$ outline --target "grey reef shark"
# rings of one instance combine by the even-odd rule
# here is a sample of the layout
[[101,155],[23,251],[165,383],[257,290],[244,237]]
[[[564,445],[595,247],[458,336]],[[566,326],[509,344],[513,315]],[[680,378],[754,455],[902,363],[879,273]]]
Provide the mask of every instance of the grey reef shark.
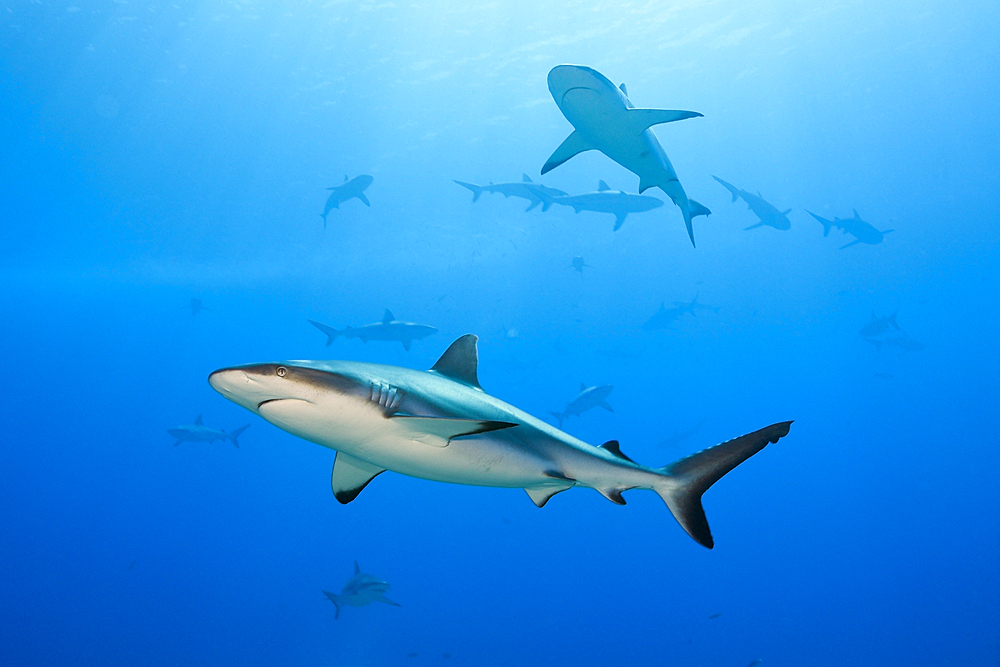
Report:
[[584,258],[579,255],[573,257],[570,265],[566,267],[567,269],[571,268],[579,272],[582,277],[584,268],[595,268],[590,265],[585,263]]
[[217,441],[230,441],[235,447],[239,447],[238,438],[251,424],[245,425],[229,433],[224,430],[218,430],[207,427],[203,425],[202,415],[198,415],[192,425],[181,425],[166,431],[176,440],[173,446],[177,446],[184,442],[202,442],[211,443]]
[[652,109],[636,109],[628,97],[625,85],[616,88],[604,75],[589,67],[570,65],[558,65],[549,72],[547,80],[549,89],[557,105],[574,129],[540,169],[543,175],[580,153],[591,150],[598,150],[639,177],[639,194],[652,187],[659,187],[681,210],[691,242],[695,244],[692,223],[694,217],[712,213],[708,208],[688,198],[664,150],[650,128],[655,125],[701,116],[699,112]]
[[759,219],[758,223],[744,228],[745,231],[765,226],[770,226],[779,230],[789,230],[792,226],[787,216],[792,209],[781,211],[761,197],[759,190],[757,195],[740,189],[713,175],[715,180],[725,187],[732,194],[732,202],[736,202],[739,197],[746,202],[748,207]]
[[551,415],[557,419],[560,429],[565,419],[571,416],[579,416],[584,412],[596,407],[600,407],[610,412],[614,412],[613,408],[605,401],[613,389],[613,385],[601,385],[588,388],[585,384],[581,382],[579,394],[569,402],[562,412],[550,412]]
[[190,300],[189,304],[181,307],[185,308],[190,309],[193,317],[197,316],[201,311],[208,311],[212,310],[206,307],[205,307],[201,299],[193,296]]
[[341,203],[353,198],[359,199],[367,206],[371,206],[370,202],[363,192],[373,183],[373,177],[369,175],[360,175],[352,179],[345,175],[343,185],[326,188],[331,191],[324,208],[324,212],[320,215],[323,220],[325,229],[329,212],[334,208],[339,209]]
[[888,332],[891,326],[898,331],[902,331],[897,323],[896,318],[899,311],[895,312],[890,316],[878,317],[873,310],[871,314],[871,320],[858,332],[862,337],[869,338],[878,337]]
[[316,321],[309,318],[308,322],[327,335],[326,347],[330,345],[339,335],[348,338],[357,338],[366,344],[369,340],[401,342],[405,350],[410,351],[412,341],[424,338],[438,331],[435,327],[397,320],[387,308],[381,321],[356,327],[349,326],[339,330]]
[[492,487],[525,489],[531,500],[541,508],[553,495],[577,486],[592,488],[616,504],[625,504],[622,493],[631,489],[652,489],[662,498],[681,527],[700,544],[711,549],[714,543],[701,502],[702,494],[730,470],[788,433],[791,422],[776,423],[658,468],[639,465],[622,453],[616,440],[594,447],[484,392],[478,381],[477,336],[468,334],[457,339],[428,371],[352,361],[294,361],[253,364],[220,369],[209,375],[209,382],[219,393],[292,434],[337,451],[331,481],[334,496],[340,503],[351,503],[373,478],[387,470],[432,481]]
[[534,182],[527,174],[523,174],[521,182],[500,183],[481,186],[456,180],[455,183],[470,190],[473,194],[473,202],[477,201],[483,192],[503,194],[505,198],[516,197],[525,199],[530,202],[525,211],[529,211],[541,204],[544,212],[551,206],[553,198],[565,196],[566,192]]
[[881,351],[883,346],[890,347],[895,347],[899,349],[903,352],[922,351],[927,347],[903,331],[902,335],[879,338],[864,338],[875,346],[877,351]]
[[714,313],[718,313],[722,308],[701,303],[698,300],[699,295],[697,293],[695,297],[691,302],[675,301],[673,305],[690,314],[695,315],[698,310],[705,311],[711,310]]
[[642,329],[649,331],[668,329],[672,329],[672,324],[686,314],[694,315],[693,302],[668,308],[662,301],[659,310],[655,313],[642,325]]
[[347,581],[339,595],[325,590],[323,592],[336,606],[335,620],[339,618],[339,614],[344,606],[363,607],[376,601],[395,606],[402,606],[383,595],[390,589],[390,584],[367,573],[362,573],[356,560],[354,566],[354,575]]
[[854,236],[856,240],[839,247],[842,249],[862,243],[875,245],[882,242],[886,234],[894,231],[894,229],[880,231],[869,223],[861,219],[856,209],[853,209],[854,217],[846,219],[835,218],[832,222],[807,210],[809,214],[823,225],[824,237],[827,237],[833,226],[842,229],[844,233]]
[[648,211],[663,206],[663,201],[655,197],[642,195],[631,194],[621,191],[612,190],[604,181],[600,179],[597,192],[551,198],[551,203],[572,207],[577,214],[583,211],[610,213],[616,216],[613,231],[617,231],[621,227],[629,213],[636,213]]

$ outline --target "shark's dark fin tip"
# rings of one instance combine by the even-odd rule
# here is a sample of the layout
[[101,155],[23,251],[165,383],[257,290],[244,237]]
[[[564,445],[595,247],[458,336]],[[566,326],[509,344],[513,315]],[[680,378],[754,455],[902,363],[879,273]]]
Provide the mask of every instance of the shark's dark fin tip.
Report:
[[455,340],[432,367],[430,370],[450,378],[470,385],[481,390],[477,375],[478,363],[478,350],[477,346],[478,336],[471,334],[467,334]]

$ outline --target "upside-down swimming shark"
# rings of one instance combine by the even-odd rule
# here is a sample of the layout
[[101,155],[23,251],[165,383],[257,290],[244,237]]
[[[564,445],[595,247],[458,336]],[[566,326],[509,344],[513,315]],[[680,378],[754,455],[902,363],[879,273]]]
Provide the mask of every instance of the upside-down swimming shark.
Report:
[[220,369],[208,376],[210,385],[226,397],[292,434],[337,451],[330,485],[338,502],[349,503],[377,476],[387,470],[428,480],[490,487],[523,488],[538,507],[544,506],[553,495],[577,486],[593,488],[616,504],[625,504],[622,493],[631,489],[652,489],[662,498],[681,527],[700,544],[711,549],[714,543],[701,502],[702,494],[730,470],[788,433],[791,422],[780,422],[681,459],[658,469],[640,465],[623,454],[616,440],[594,447],[484,392],[478,381],[477,336],[468,334],[457,339],[428,371],[349,361],[294,361],[253,364]]
[[713,175],[715,180],[725,187],[731,193],[732,202],[736,202],[738,198],[742,198],[746,203],[748,208],[759,218],[759,223],[745,227],[744,231],[758,228],[767,225],[779,230],[790,230],[791,224],[787,216],[792,209],[781,211],[761,197],[759,190],[757,195],[738,188]]
[[692,223],[694,217],[712,213],[708,208],[688,198],[664,150],[650,128],[655,125],[701,116],[699,112],[652,109],[636,109],[629,99],[624,84],[617,88],[604,75],[589,67],[570,65],[558,65],[549,72],[547,80],[549,89],[557,105],[574,129],[540,169],[543,175],[580,153],[596,149],[639,177],[639,194],[652,187],[659,187],[681,210],[691,243],[695,244]]
[[309,319],[308,322],[327,335],[326,347],[330,345],[339,335],[348,338],[358,338],[366,343],[370,340],[400,342],[405,350],[409,351],[413,340],[419,340],[436,332],[437,328],[430,326],[397,320],[389,310],[385,309],[383,319],[379,322],[371,323],[356,327],[349,326],[339,330],[316,321]]
[[473,194],[473,202],[477,201],[483,192],[503,194],[505,198],[516,197],[526,199],[531,203],[524,211],[530,211],[541,203],[543,212],[548,210],[556,197],[566,196],[566,192],[534,182],[527,174],[522,174],[522,182],[500,183],[481,186],[456,180],[453,182],[470,190]]
[[217,430],[204,426],[201,414],[196,417],[194,424],[188,425],[182,425],[167,430],[168,434],[176,439],[174,446],[178,446],[183,442],[205,442],[210,443],[221,440],[231,442],[235,447],[239,447],[238,438],[251,424],[247,424],[228,433],[224,430]]
[[369,175],[360,175],[351,180],[346,174],[342,185],[328,188],[331,192],[325,205],[324,211],[321,215],[326,229],[327,216],[331,210],[335,208],[339,209],[340,204],[352,198],[356,198],[360,200],[367,206],[372,205],[363,192],[373,183],[373,177]]
[[842,229],[844,233],[854,236],[856,240],[839,247],[843,249],[860,243],[877,244],[882,242],[886,234],[894,231],[894,229],[880,231],[869,223],[861,219],[856,209],[853,209],[854,217],[846,219],[835,218],[831,221],[808,211],[807,212],[824,226],[824,237],[827,237],[833,226]]
[[561,428],[565,419],[571,416],[579,416],[584,412],[596,407],[600,407],[610,412],[614,412],[613,408],[605,401],[613,389],[613,385],[601,385],[588,388],[585,383],[581,383],[578,395],[569,402],[562,412],[550,412],[550,414],[558,420],[559,427]]
[[596,192],[562,196],[548,198],[548,202],[572,207],[575,213],[586,211],[610,213],[615,216],[614,232],[621,227],[629,213],[645,212],[663,206],[663,201],[656,197],[632,194],[622,191],[612,190],[605,181],[600,180]]
[[396,607],[401,605],[385,597],[384,593],[390,589],[390,584],[369,574],[361,572],[357,561],[354,561],[354,575],[347,581],[339,595],[323,590],[323,592],[336,606],[335,620],[339,618],[340,611],[345,606],[353,606],[358,607],[365,606],[374,602],[382,602]]

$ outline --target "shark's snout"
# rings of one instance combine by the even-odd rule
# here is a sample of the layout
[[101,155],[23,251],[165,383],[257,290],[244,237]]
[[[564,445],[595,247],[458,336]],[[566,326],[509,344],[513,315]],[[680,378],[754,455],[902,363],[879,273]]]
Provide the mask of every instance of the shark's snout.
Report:
[[271,400],[286,398],[287,394],[282,391],[281,380],[284,376],[284,367],[276,364],[260,364],[260,365],[220,369],[210,374],[208,380],[210,385],[223,396],[248,409],[256,412],[262,403]]

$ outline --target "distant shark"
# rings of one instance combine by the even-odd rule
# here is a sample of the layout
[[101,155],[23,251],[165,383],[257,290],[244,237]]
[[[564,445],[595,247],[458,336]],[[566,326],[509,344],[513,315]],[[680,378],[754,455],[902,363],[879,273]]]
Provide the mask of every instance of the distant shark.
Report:
[[340,330],[310,319],[308,322],[327,335],[326,347],[330,345],[339,335],[348,338],[358,338],[367,344],[368,340],[401,342],[405,350],[410,351],[412,340],[419,340],[438,331],[435,327],[397,320],[389,310],[385,309],[383,319],[379,322],[367,324],[357,327],[346,327]]
[[874,345],[879,352],[883,346],[900,348],[903,352],[912,351],[923,351],[926,347],[924,344],[914,339],[904,332],[900,336],[886,337],[878,339],[872,338],[866,338],[866,340]]
[[853,210],[854,217],[847,219],[836,218],[831,221],[808,211],[807,212],[823,225],[825,238],[833,226],[843,230],[847,234],[854,236],[856,240],[840,247],[841,250],[860,243],[873,244],[882,243],[886,234],[895,231],[891,229],[879,231],[871,224],[861,219],[856,209]]
[[612,190],[604,181],[600,179],[597,192],[555,197],[551,197],[549,201],[556,204],[572,207],[576,213],[583,211],[610,213],[614,214],[616,219],[613,231],[617,231],[623,224],[628,214],[648,211],[663,206],[663,201],[655,197],[631,194],[621,191]]
[[351,179],[345,175],[343,185],[326,188],[332,191],[327,200],[324,210],[321,216],[324,222],[324,228],[326,228],[327,216],[331,210],[335,208],[339,209],[341,203],[353,198],[361,200],[365,205],[370,207],[370,202],[363,192],[373,183],[373,177],[369,175],[361,175]]
[[660,442],[660,446],[669,448],[677,445],[683,442],[698,432],[704,423],[704,419],[693,427],[688,429],[677,429],[670,435]]
[[613,408],[605,401],[613,389],[613,385],[601,385],[588,388],[585,384],[581,382],[579,394],[569,402],[562,412],[550,412],[550,414],[558,420],[559,427],[561,428],[565,419],[571,416],[579,416],[584,412],[596,407],[600,407],[614,413]]
[[481,186],[456,180],[454,182],[470,190],[473,194],[473,202],[477,201],[483,192],[503,194],[505,198],[514,197],[526,199],[531,203],[524,211],[529,211],[542,204],[542,211],[547,211],[555,197],[566,196],[566,192],[537,183],[533,182],[527,174],[523,174],[521,182],[500,183]]
[[659,310],[642,325],[642,329],[650,331],[655,330],[670,329],[672,324],[685,314],[695,315],[691,304],[687,304],[667,309],[662,301]]
[[584,258],[579,255],[573,257],[570,264],[567,268],[571,268],[577,270],[582,276],[584,268],[594,268],[590,265],[585,263]]
[[390,584],[371,575],[361,572],[358,564],[355,560],[354,567],[354,574],[344,586],[339,595],[323,590],[323,592],[336,606],[335,620],[339,618],[340,611],[345,606],[353,606],[358,607],[365,606],[374,602],[381,602],[395,606],[402,606],[384,597],[384,593],[390,588]]
[[238,448],[239,444],[237,439],[251,424],[245,425],[229,433],[223,430],[216,430],[203,426],[202,415],[198,414],[193,425],[183,425],[167,430],[168,434],[176,439],[174,446],[178,446],[183,442],[205,442],[210,443],[221,440],[230,442]]
[[544,506],[553,495],[577,486],[593,488],[614,503],[625,504],[622,493],[630,489],[653,489],[664,501],[677,521],[696,542],[710,549],[714,543],[701,502],[702,494],[730,470],[788,433],[791,422],[780,422],[655,469],[637,464],[622,453],[616,440],[595,448],[484,392],[478,381],[477,337],[470,334],[456,339],[429,371],[350,361],[302,361],[254,364],[217,370],[209,376],[209,384],[226,397],[292,434],[338,451],[332,475],[333,494],[342,503],[352,502],[373,478],[387,470],[434,481],[504,488],[524,488],[535,505]]
[[665,152],[650,128],[654,125],[702,116],[699,112],[650,109],[636,109],[629,99],[624,84],[617,88],[604,75],[586,66],[558,65],[548,73],[548,87],[558,107],[575,129],[556,150],[541,169],[543,175],[580,153],[596,149],[639,177],[639,194],[651,187],[659,187],[681,210],[691,242],[695,244],[692,223],[694,217],[712,213],[708,208],[688,198]]
[[196,297],[192,297],[187,305],[181,307],[190,309],[193,317],[198,315],[203,310],[208,311],[212,310],[206,307],[205,307],[201,299]]
[[698,294],[696,294],[695,298],[689,302],[677,301],[673,302],[675,307],[696,316],[696,311],[700,310],[705,311],[710,310],[715,313],[718,313],[721,308],[704,304],[698,302]]
[[759,219],[759,223],[746,227],[744,231],[766,226],[770,226],[779,230],[788,230],[792,226],[787,216],[792,210],[780,211],[761,197],[759,190],[757,195],[738,188],[713,175],[715,180],[725,187],[732,194],[732,202],[736,202],[738,198],[743,198],[749,208]]
[[896,322],[898,311],[893,313],[891,316],[879,317],[872,310],[871,319],[859,332],[862,337],[870,338],[879,336],[889,331],[890,326],[898,331],[902,330]]

